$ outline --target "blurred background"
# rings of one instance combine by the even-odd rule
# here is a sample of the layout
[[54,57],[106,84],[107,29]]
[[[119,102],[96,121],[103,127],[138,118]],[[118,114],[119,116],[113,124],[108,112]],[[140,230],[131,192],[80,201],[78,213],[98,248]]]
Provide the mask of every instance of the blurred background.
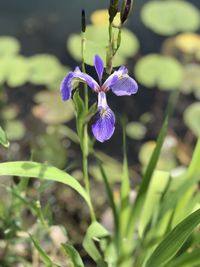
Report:
[[[82,176],[81,165],[81,156],[75,128],[74,111],[72,102],[62,103],[59,93],[59,84],[69,70],[80,64],[80,46],[81,10],[85,9],[87,22],[85,59],[88,73],[95,75],[92,65],[93,56],[97,53],[105,60],[106,46],[108,41],[107,28],[107,11],[109,0],[96,1],[82,0],[68,1],[64,0],[6,1],[0,0],[0,124],[7,134],[10,145],[9,149],[0,147],[0,160],[31,160],[49,163],[59,168],[64,169],[81,181]],[[134,77],[139,83],[139,90],[136,95],[129,97],[117,97],[108,93],[109,104],[117,117],[116,131],[113,138],[103,144],[95,143],[96,153],[105,162],[104,166],[113,184],[116,200],[118,196],[118,186],[122,169],[122,130],[119,118],[126,116],[128,122],[126,128],[131,181],[133,186],[139,182],[140,174],[145,167],[155,146],[155,141],[162,123],[167,104],[177,98],[174,112],[170,122],[169,130],[157,168],[161,170],[180,172],[188,165],[196,138],[200,133],[200,4],[198,0],[135,1],[133,11],[123,28],[121,46],[114,62],[114,68],[124,64],[128,67],[130,76]],[[0,243],[3,253],[0,252],[0,266],[34,266],[44,266],[38,261],[32,258],[31,247],[25,237],[21,237],[18,250],[13,252],[19,233],[31,229],[37,233],[46,250],[53,254],[55,244],[59,243],[56,236],[63,240],[72,239],[77,247],[81,250],[80,245],[89,218],[87,209],[76,194],[70,190],[51,182],[40,182],[30,179],[24,190],[25,203],[17,203],[21,208],[14,209],[11,195],[1,186],[0,217]],[[99,217],[108,228],[112,228],[110,213],[107,205],[100,174],[95,159],[91,156],[89,170],[92,183],[92,194],[94,195]],[[59,228],[53,228],[50,237],[46,238],[46,232],[36,219],[35,214],[30,207],[30,202],[37,203],[39,201],[43,214],[49,225],[59,225]],[[20,183],[18,177],[14,180],[5,178],[0,181],[7,186]],[[90,94],[90,106],[96,101],[96,95]],[[11,249],[5,250],[5,243],[9,238]],[[53,256],[62,261],[59,249]],[[20,265],[18,258],[24,259],[24,265]],[[91,264],[82,250],[82,256]],[[60,224],[67,229],[67,233],[62,230]],[[46,243],[51,238],[50,245]],[[114,24],[119,25],[117,19]],[[117,27],[115,33],[117,37]]]

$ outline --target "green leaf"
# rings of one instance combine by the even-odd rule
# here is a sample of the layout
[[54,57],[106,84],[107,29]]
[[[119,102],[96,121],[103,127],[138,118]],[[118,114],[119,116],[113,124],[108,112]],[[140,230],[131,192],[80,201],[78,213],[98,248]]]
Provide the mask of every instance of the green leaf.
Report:
[[71,176],[67,173],[56,168],[45,164],[41,164],[36,162],[26,161],[14,161],[12,162],[0,163],[0,176],[9,175],[17,176],[28,177],[38,178],[46,180],[55,181],[65,184],[69,186],[81,195],[91,209],[91,203],[89,199],[87,194],[81,185]]
[[140,140],[144,138],[145,135],[147,130],[145,126],[143,126],[145,125],[139,122],[129,122],[126,127],[126,134],[131,138],[136,140]]
[[62,246],[66,254],[70,259],[73,265],[73,267],[84,267],[83,261],[82,260],[78,252],[72,245],[66,244],[62,244]]
[[35,239],[30,235],[29,235],[32,242],[34,246],[38,252],[41,259],[45,265],[45,266],[50,267],[54,267],[59,265],[54,264],[47,254],[46,253]]
[[186,240],[200,222],[200,209],[198,209],[198,210],[194,212],[187,217],[176,226],[161,242],[156,248],[150,256],[145,266],[146,267],[155,267],[162,266],[167,262],[175,255]]
[[[105,65],[106,63],[106,57],[108,41],[108,30],[107,25],[103,25],[99,26],[95,25],[88,25],[87,30],[85,36],[86,39],[85,44],[85,48],[84,53],[85,63],[90,64],[88,65],[93,65],[93,59],[96,53],[103,59]],[[121,38],[121,44],[117,54],[115,56],[113,62],[113,66],[118,66],[124,63],[126,58],[130,56],[134,56],[137,52],[139,48],[139,43],[137,37],[130,31],[126,29],[122,29]],[[77,34],[72,34],[69,38],[67,42],[67,47],[70,53],[77,61],[81,61],[81,35]],[[114,39],[117,40],[118,29],[113,28],[113,32],[115,36]],[[126,48],[128,44],[129,49]]]
[[190,129],[197,137],[200,137],[200,102],[196,102],[187,107],[185,111],[184,112],[184,121],[185,123]]
[[200,27],[199,10],[195,6],[190,3],[186,1],[176,0],[169,0],[167,1],[151,1],[144,5],[142,10],[141,17],[144,24],[149,28],[155,32],[159,34],[166,35],[170,35],[175,34],[179,32],[184,32],[195,31]]
[[7,136],[5,132],[2,128],[1,126],[0,129],[0,144],[1,144],[5,147],[9,147],[9,142],[7,138]]
[[80,138],[80,140],[82,140],[83,132],[83,128],[85,121],[85,115],[86,117],[85,110],[85,106],[83,101],[79,94],[78,89],[74,94],[73,99],[75,106],[77,117],[77,128],[78,134]]
[[191,252],[185,253],[181,255],[180,256],[175,258],[170,262],[168,263],[167,267],[182,267],[195,266],[199,266],[200,264],[200,256],[199,249],[197,249]]
[[142,180],[136,200],[132,206],[129,220],[127,228],[127,232],[131,235],[134,225],[135,220],[138,216],[138,213],[142,210],[141,208],[144,202],[146,197],[146,193],[148,189],[152,176],[159,158],[159,157],[161,150],[167,131],[168,121],[168,117],[166,117],[164,121],[160,132],[157,141],[156,146],[154,150],[148,165],[144,174]]
[[150,88],[153,87],[158,86],[159,89],[166,90],[173,90],[179,88],[181,84],[183,71],[182,66],[176,59],[168,56],[164,56],[157,54],[149,54],[149,55],[142,57],[137,63],[134,70],[137,80],[144,85]]
[[105,262],[104,261],[103,257],[98,249],[95,244],[95,241],[99,243],[102,238],[107,238],[109,235],[108,231],[99,223],[97,222],[93,222],[88,228],[83,242],[83,246],[86,251],[97,264],[102,267],[107,266]]
[[7,136],[10,141],[16,141],[20,140],[25,136],[26,130],[25,126],[23,122],[19,120],[8,120],[5,125],[5,131],[6,129]]
[[20,44],[18,40],[16,38],[8,36],[1,36],[0,39],[0,58],[5,57],[13,56],[14,55],[18,53],[20,49]]

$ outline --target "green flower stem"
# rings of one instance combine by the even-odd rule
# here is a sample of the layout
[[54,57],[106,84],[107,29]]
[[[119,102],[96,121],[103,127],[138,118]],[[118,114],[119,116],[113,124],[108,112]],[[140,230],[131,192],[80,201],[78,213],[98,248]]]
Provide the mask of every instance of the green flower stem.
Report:
[[112,67],[113,51],[113,38],[112,34],[113,36],[112,29],[112,23],[109,23],[109,30],[108,28],[109,36],[108,50],[107,55],[107,63],[106,72],[110,75],[112,71]]
[[[88,148],[88,124],[86,120],[83,127],[83,133],[81,142],[82,158],[83,172],[85,188],[89,198],[91,201],[90,187],[88,171],[88,153],[89,155]],[[85,73],[86,73],[84,57],[85,39],[85,34],[86,33],[82,32],[81,45],[82,67],[82,71]],[[84,95],[85,109],[85,113],[87,117],[88,111],[88,88],[86,84],[84,84]],[[92,221],[96,221],[96,219],[93,207],[90,208],[90,213]]]

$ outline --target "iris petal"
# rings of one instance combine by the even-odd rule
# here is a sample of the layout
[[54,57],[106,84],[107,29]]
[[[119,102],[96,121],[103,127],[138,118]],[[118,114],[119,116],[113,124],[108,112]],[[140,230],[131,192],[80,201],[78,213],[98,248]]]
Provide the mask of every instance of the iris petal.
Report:
[[112,86],[111,85],[111,90],[112,90],[114,94],[118,96],[129,95],[137,93],[138,87],[136,81],[128,76],[129,77],[124,77],[120,79]]
[[65,101],[71,98],[71,94],[73,87],[73,83],[76,81],[80,82],[87,83],[89,87],[93,90],[97,92],[99,90],[99,86],[98,84],[91,76],[80,71],[79,67],[77,67],[73,72],[69,72],[66,76],[61,83],[60,89],[63,101]]
[[104,69],[104,64],[101,58],[97,55],[95,55],[94,60],[94,65],[99,78],[100,83],[101,82]]
[[92,125],[92,131],[94,136],[98,141],[103,143],[105,141],[109,139],[110,139],[114,132],[115,128],[115,116],[112,110],[108,107],[106,108],[99,108],[97,113],[95,122]]

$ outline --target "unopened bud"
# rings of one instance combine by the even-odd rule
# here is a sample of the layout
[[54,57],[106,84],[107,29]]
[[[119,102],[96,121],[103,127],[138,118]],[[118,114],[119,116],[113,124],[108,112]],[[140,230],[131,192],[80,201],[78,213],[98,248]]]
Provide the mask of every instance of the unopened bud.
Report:
[[133,0],[124,0],[121,12],[120,11],[121,24],[125,24],[124,23],[128,18],[132,8],[133,4]]
[[118,11],[118,0],[110,0],[110,5],[108,11],[109,15],[109,19],[110,23],[112,23],[114,19],[114,18],[116,15]]
[[83,8],[81,18],[81,26],[82,32],[85,32],[86,28],[86,22],[85,15],[85,11]]

